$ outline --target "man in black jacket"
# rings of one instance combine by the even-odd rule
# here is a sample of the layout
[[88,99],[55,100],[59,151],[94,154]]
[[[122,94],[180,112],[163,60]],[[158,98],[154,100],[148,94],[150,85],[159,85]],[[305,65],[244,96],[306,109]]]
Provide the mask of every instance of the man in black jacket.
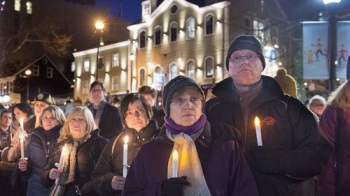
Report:
[[[231,77],[225,79],[216,85],[212,93],[217,97],[207,102],[205,109],[209,122],[214,123],[224,123],[239,128],[241,136],[240,141],[257,183],[260,196],[289,196],[302,195],[305,190],[302,186],[302,181],[309,179],[319,174],[326,163],[331,153],[331,146],[322,134],[314,115],[298,100],[288,95],[284,95],[282,90],[277,81],[270,77],[261,75],[265,65],[265,61],[263,53],[263,48],[259,41],[253,36],[244,35],[236,38],[230,46],[227,54],[226,67]],[[260,120],[260,125],[255,125],[254,121],[256,117]]]
[[108,139],[110,139],[115,136],[122,132],[123,129],[118,108],[111,105],[105,100],[105,96],[104,96],[106,92],[102,82],[98,81],[94,81],[90,86],[90,96],[92,104],[91,103],[88,107],[91,111],[93,114],[96,126],[100,129],[100,135]]

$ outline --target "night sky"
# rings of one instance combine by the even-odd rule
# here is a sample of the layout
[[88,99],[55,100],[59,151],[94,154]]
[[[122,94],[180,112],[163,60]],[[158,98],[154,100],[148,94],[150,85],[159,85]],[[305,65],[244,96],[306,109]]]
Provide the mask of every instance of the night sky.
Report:
[[[326,10],[326,6],[323,4],[323,0],[278,0],[290,20],[296,21],[311,20],[317,20],[320,10]],[[121,16],[126,20],[130,22],[134,22],[141,18],[141,2],[144,0],[96,0],[96,4],[99,6],[110,7],[114,15]],[[342,0],[341,4],[343,8],[344,7],[349,7],[350,1],[348,0]]]

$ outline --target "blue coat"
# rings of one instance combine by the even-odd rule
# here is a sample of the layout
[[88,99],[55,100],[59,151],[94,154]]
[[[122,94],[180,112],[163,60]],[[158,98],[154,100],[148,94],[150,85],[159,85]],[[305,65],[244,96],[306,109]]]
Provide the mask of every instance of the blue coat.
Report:
[[28,159],[28,170],[22,174],[26,175],[30,176],[28,184],[27,196],[46,196],[48,193],[48,189],[42,185],[41,181],[40,176],[43,170],[48,163],[49,158],[52,154],[54,147],[59,136],[60,129],[62,128],[62,125],[58,125],[49,130],[45,131],[42,127],[37,127],[31,135],[25,151],[25,155]]

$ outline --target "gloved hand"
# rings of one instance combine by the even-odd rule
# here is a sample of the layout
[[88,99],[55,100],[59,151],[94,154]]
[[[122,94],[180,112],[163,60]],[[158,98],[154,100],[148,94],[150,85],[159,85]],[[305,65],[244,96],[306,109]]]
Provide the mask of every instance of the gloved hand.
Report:
[[161,185],[162,193],[163,196],[182,196],[183,194],[184,187],[182,186],[188,186],[191,184],[187,181],[187,177],[185,176],[181,176],[183,177],[173,178],[172,178],[162,181]]
[[249,153],[251,157],[251,163],[253,168],[257,169],[262,172],[267,173],[277,173],[278,171],[280,160],[281,151],[261,146],[255,146],[250,149]]

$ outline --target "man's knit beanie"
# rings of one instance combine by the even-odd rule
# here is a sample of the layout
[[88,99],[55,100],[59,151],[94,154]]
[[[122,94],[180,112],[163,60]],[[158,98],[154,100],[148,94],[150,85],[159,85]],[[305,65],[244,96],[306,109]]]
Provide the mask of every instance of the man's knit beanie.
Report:
[[274,78],[279,84],[281,87],[284,93],[288,94],[296,98],[297,98],[297,87],[296,82],[293,77],[287,74],[287,70],[283,68],[279,68],[281,69],[278,69],[275,77]]

